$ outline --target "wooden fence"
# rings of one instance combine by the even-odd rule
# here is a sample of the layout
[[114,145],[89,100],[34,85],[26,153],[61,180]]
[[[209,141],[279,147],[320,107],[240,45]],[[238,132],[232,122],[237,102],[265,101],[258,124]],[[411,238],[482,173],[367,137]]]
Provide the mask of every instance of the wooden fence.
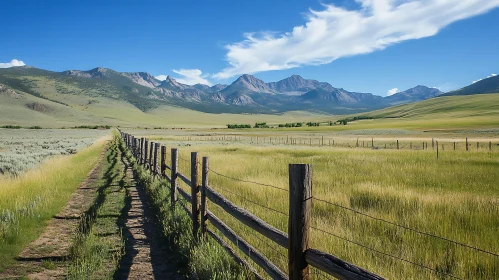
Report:
[[434,138],[430,141],[426,139],[417,140],[413,139],[409,140],[401,139],[388,140],[384,139],[377,139],[373,137],[357,137],[356,139],[348,138],[315,137],[291,136],[254,136],[232,135],[222,135],[214,136],[210,135],[202,136],[199,135],[195,136],[183,136],[181,139],[185,141],[202,141],[239,142],[246,142],[259,144],[282,145],[296,145],[320,147],[366,148],[375,149],[391,149],[430,150],[429,143],[431,143],[431,151],[439,150],[437,149],[452,151],[458,151],[456,150],[491,152],[499,147],[498,141],[481,141],[471,142],[468,138],[458,139],[449,139],[441,141],[439,146],[439,140]]
[[[200,241],[209,236],[215,240],[241,265],[247,266],[255,275],[259,279],[263,279],[255,269],[213,231],[207,227],[208,222],[214,227],[268,274],[273,279],[311,279],[310,267],[314,267],[338,279],[385,279],[380,276],[342,260],[328,253],[309,247],[312,191],[312,167],[308,164],[289,164],[289,209],[288,232],[286,233],[272,226],[248,211],[234,204],[209,186],[209,157],[203,157],[200,165],[197,152],[192,152],[190,161],[191,167],[191,173],[189,177],[178,170],[178,151],[175,147],[171,149],[171,160],[168,166],[166,147],[152,142],[145,138],[137,138],[131,135],[120,131],[121,136],[138,163],[142,165],[153,174],[154,178],[163,178],[170,182],[171,190],[171,204],[174,208],[177,201],[177,193],[192,205],[190,210],[184,205],[180,205],[192,219],[192,231],[194,238]],[[282,247],[288,250],[288,269],[287,274],[281,270],[236,233],[219,218],[209,211],[207,201],[217,205],[240,222]],[[178,187],[178,180],[185,182],[190,188],[190,194]],[[201,166],[201,178],[199,178],[199,166]]]

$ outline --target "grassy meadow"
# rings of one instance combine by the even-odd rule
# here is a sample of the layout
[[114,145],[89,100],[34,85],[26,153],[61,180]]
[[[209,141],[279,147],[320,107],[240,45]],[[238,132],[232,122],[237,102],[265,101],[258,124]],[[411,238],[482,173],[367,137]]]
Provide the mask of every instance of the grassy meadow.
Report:
[[[323,146],[304,144],[286,145],[278,141],[279,130],[264,135],[259,131],[245,134],[211,133],[211,137],[198,131],[171,132],[167,131],[127,131],[137,136],[151,132],[151,141],[158,141],[170,148],[177,147],[180,152],[180,172],[190,176],[190,151],[198,151],[200,156],[210,156],[210,169],[233,178],[269,184],[284,189],[288,189],[288,163],[310,163],[313,167],[313,197],[344,206],[395,223],[497,253],[499,249],[499,240],[495,237],[499,231],[499,159],[499,148],[495,130],[485,129],[469,137],[482,143],[494,142],[492,153],[484,143],[478,151],[472,142],[467,153],[464,147],[464,134],[447,133],[427,134],[420,131],[406,130],[391,135],[382,130],[369,130],[370,134],[390,142],[399,137],[407,137],[400,150],[354,147],[357,136],[370,142],[372,135],[324,134],[337,140],[342,139],[350,145]],[[499,258],[435,238],[429,237],[369,218],[314,199],[313,203],[311,247],[320,249],[391,279],[447,279],[446,273],[465,279],[494,279],[499,277]],[[288,193],[274,188],[229,179],[211,172],[209,179],[211,186],[232,201],[287,233]],[[235,220],[219,208],[210,204],[209,209],[280,267],[283,271],[287,271],[286,251]],[[430,146],[433,137],[446,140],[447,149],[441,150],[437,160],[435,151]],[[438,270],[439,274],[373,251],[379,251]],[[428,141],[429,149],[409,148],[409,141]],[[291,134],[298,139],[313,137],[319,141],[320,135],[307,134]],[[369,250],[344,240],[345,238],[373,249]],[[448,149],[459,138],[457,150]],[[180,187],[189,190],[182,181]],[[319,277],[319,272],[314,270],[315,278]],[[236,136],[236,141],[230,141],[231,137]],[[261,137],[257,143],[255,134]],[[271,136],[274,142],[268,142]]]
[[43,129],[0,129],[0,175],[9,176],[17,176],[30,169],[35,167],[46,159],[53,156],[74,154],[83,149],[91,145],[97,139],[109,134],[109,131],[105,130],[69,129],[65,130]]
[[53,157],[44,161],[44,163],[25,172],[16,177],[0,177],[0,270],[8,266],[26,245],[40,235],[47,223],[66,203],[71,195],[85,178],[97,162],[107,140],[101,137],[98,141],[74,155]]

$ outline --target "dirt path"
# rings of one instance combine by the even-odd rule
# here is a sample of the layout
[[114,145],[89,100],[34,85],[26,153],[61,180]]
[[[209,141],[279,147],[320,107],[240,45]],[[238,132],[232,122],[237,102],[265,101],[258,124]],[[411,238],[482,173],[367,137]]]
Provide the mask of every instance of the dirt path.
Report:
[[43,233],[39,238],[27,245],[23,251],[19,254],[17,263],[12,267],[0,274],[0,279],[18,279],[22,275],[28,274],[28,279],[64,279],[65,272],[62,267],[52,267],[49,269],[44,268],[44,261],[61,261],[69,257],[72,235],[78,227],[81,217],[90,206],[95,198],[98,186],[97,183],[100,178],[101,165],[106,149],[104,149],[98,162],[92,169],[87,177],[73,194],[68,202],[62,210],[51,220]]
[[138,186],[133,177],[133,172],[127,160],[123,159],[126,169],[126,174],[127,178],[125,187],[130,198],[128,204],[129,208],[125,218],[125,227],[123,231],[123,236],[126,240],[125,251],[125,255],[121,262],[118,270],[115,275],[114,279],[184,279],[177,272],[174,264],[175,260],[161,239],[159,230],[154,220],[154,217],[148,204],[145,190],[142,186]]

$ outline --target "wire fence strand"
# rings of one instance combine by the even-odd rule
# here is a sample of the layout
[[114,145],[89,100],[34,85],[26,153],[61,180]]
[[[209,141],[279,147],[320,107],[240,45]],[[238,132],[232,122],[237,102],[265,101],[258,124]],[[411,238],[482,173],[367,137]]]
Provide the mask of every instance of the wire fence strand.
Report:
[[288,214],[285,213],[276,209],[263,205],[252,200],[248,199],[241,195],[234,192],[228,190],[224,188],[216,186],[218,187],[215,188],[220,189],[224,191],[238,197],[244,201],[246,201],[253,204],[266,209],[287,217],[288,217]]
[[454,275],[444,272],[435,269],[425,265],[421,264],[393,255],[386,253],[376,249],[371,248],[362,244],[348,239],[324,230],[311,226],[311,228],[318,231],[332,236],[363,248],[373,252],[393,258],[397,260],[402,261],[421,268],[449,277],[454,279],[458,279],[462,280],[462,278],[460,278]]
[[497,257],[499,257],[499,254],[492,252],[473,246],[457,241],[444,237],[422,231],[415,229],[389,221],[370,215],[348,207],[338,204],[317,198],[312,199],[318,201],[337,207],[347,210],[366,217],[395,226],[423,235],[430,237],[435,238],[449,242],[454,244],[460,246],[477,251]]
[[244,182],[262,186],[270,187],[276,189],[286,192],[289,190],[275,186],[269,184],[265,184],[252,181],[244,180],[231,177],[220,173],[210,168],[208,170],[217,175],[229,179],[236,181]]

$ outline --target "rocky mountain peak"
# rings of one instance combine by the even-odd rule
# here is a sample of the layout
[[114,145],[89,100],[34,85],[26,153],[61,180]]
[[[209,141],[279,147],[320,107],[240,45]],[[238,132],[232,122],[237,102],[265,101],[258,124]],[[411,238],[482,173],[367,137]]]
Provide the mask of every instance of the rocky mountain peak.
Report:
[[130,79],[134,82],[140,85],[145,86],[150,88],[154,88],[160,85],[162,83],[150,74],[146,72],[125,72],[121,74]]

